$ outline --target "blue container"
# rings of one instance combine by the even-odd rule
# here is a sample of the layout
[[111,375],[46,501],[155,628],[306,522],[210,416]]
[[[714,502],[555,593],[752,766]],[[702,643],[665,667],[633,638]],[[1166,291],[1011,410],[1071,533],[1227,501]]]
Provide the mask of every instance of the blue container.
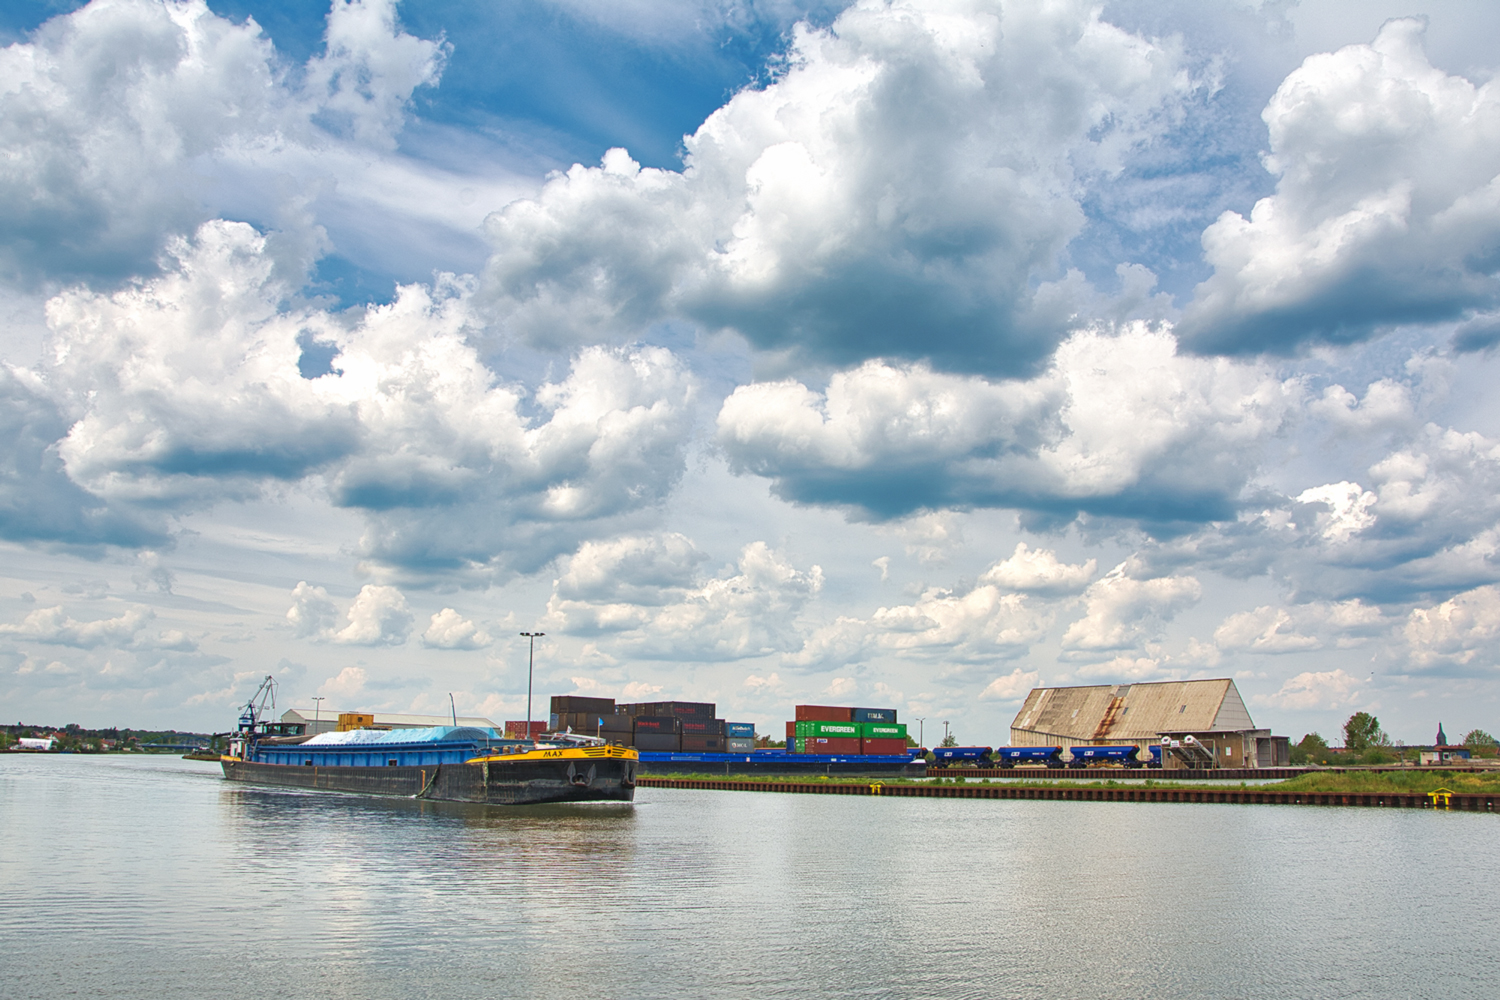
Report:
[[739,738],[755,738],[755,727],[753,723],[741,723],[725,722],[725,736]]
[[852,712],[852,721],[858,723],[878,722],[883,723],[894,723],[898,722],[896,709],[866,708],[854,708]]

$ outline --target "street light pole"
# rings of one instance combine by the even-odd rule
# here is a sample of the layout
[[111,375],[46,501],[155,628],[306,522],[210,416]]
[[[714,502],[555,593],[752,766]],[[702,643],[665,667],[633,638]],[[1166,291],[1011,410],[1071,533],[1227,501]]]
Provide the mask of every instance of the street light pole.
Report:
[[916,719],[919,723],[919,738],[918,742],[919,746],[925,747],[925,740],[924,733],[925,729],[924,725],[925,721],[925,717]]
[[315,720],[313,733],[316,735],[318,731],[318,726],[320,715],[320,704],[322,700],[325,700],[325,696],[313,696],[312,699],[315,703]]
[[943,723],[945,731],[944,742],[946,746],[949,737],[949,721],[944,721]]
[[519,635],[529,638],[530,646],[528,664],[528,678],[527,701],[526,728],[525,739],[532,740],[531,729],[532,699],[532,682],[534,663],[534,639],[546,635],[540,632],[532,633],[523,632]]

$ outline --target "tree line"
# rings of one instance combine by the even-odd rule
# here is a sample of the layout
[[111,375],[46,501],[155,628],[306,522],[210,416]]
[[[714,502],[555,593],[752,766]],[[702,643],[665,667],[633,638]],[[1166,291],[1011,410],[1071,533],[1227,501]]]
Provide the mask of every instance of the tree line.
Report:
[[[1317,731],[1307,734],[1291,748],[1291,764],[1389,764],[1404,759],[1408,748],[1397,747],[1381,727],[1377,718],[1370,713],[1361,711],[1350,716],[1343,726],[1343,747],[1331,747]],[[1495,737],[1481,729],[1472,729],[1460,743],[1477,757],[1496,757],[1500,747]]]

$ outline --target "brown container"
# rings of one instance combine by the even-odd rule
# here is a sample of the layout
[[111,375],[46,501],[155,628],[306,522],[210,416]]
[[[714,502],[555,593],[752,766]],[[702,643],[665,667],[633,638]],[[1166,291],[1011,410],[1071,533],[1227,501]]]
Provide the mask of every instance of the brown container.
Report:
[[613,715],[603,715],[602,729],[605,734],[616,733],[629,733],[633,731],[633,719],[627,716]]
[[577,696],[552,696],[550,712],[559,715],[578,713],[607,714],[615,714],[615,699]]
[[710,719],[716,717],[716,705],[712,703],[671,702],[640,704],[641,714],[656,716],[670,716],[687,718]]
[[853,707],[816,706],[812,705],[799,705],[795,707],[795,721],[811,721],[852,722]]
[[[511,739],[527,739],[525,719],[517,721],[505,721],[504,726],[504,737]],[[532,720],[531,724],[532,730],[529,738],[535,738],[543,734],[547,728],[547,722],[536,720]]]
[[634,746],[639,750],[661,752],[676,752],[681,749],[679,738],[675,733],[666,734],[638,733],[634,737]]
[[725,752],[724,738],[720,736],[697,736],[684,734],[681,738],[681,748],[682,752],[716,753]]
[[675,737],[678,731],[678,720],[673,717],[651,716],[639,716],[634,719],[634,730],[637,735],[646,734],[671,734]]
[[857,738],[848,738],[829,737],[825,738],[806,738],[805,747],[807,753],[822,754],[859,755],[861,751],[861,740]]
[[796,724],[795,720],[790,720],[786,722],[785,737],[789,745],[791,740],[795,739],[795,728]]
[[723,737],[724,719],[704,719],[680,717],[678,721],[680,731],[685,737],[689,735]]
[[862,739],[862,753],[869,755],[905,755],[908,748],[905,740],[897,738],[886,738],[884,739]]

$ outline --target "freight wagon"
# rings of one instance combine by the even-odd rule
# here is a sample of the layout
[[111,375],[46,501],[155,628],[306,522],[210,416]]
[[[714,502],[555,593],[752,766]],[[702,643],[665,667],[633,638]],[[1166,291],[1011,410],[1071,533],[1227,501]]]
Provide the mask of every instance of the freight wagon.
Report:
[[1044,765],[1050,769],[1059,769],[1065,766],[1062,757],[1062,746],[1050,747],[1002,747],[995,750],[993,755],[1002,769],[1011,769],[1019,765]]
[[973,746],[971,747],[938,747],[933,749],[935,767],[969,766],[987,767],[992,763],[993,750],[989,747]]
[[1140,768],[1147,765],[1138,759],[1139,748],[1133,744],[1122,746],[1075,746],[1071,748],[1072,759],[1067,766],[1072,769],[1081,769],[1096,764],[1122,765],[1127,768]]

